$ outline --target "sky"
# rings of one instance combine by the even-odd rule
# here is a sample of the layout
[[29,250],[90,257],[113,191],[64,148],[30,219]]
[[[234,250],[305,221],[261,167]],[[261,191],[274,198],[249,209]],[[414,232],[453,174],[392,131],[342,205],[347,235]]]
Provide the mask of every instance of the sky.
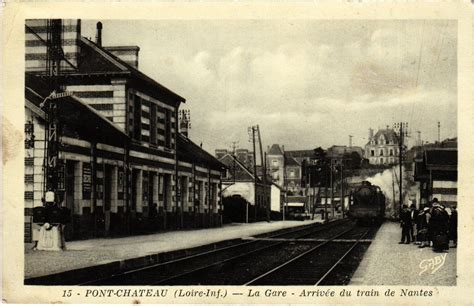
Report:
[[[457,136],[457,21],[439,20],[315,20],[292,19],[270,20],[101,20],[103,27],[103,46],[136,45],[140,46],[139,69],[166,87],[186,98],[186,102],[182,107],[191,111],[191,125],[190,138],[212,153],[218,148],[230,149],[234,141],[238,147],[251,149],[248,133],[248,126],[259,125],[264,148],[274,143],[284,145],[286,150],[324,148],[334,145],[348,145],[351,134],[353,145],[364,146],[367,142],[369,127],[377,130],[401,121],[408,123],[412,144],[420,131],[422,140],[432,142],[438,139],[437,121],[441,122],[441,139]],[[82,20],[82,35],[95,39],[96,20]]]

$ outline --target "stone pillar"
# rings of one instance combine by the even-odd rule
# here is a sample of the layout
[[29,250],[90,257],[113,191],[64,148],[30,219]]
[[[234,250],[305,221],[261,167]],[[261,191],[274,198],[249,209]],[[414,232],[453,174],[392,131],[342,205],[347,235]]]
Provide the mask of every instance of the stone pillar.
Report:
[[113,213],[117,213],[118,211],[118,167],[116,166],[112,166],[112,172],[111,170],[112,175],[110,179],[111,179],[111,212]]
[[142,211],[142,205],[143,185],[143,172],[141,169],[137,169],[137,180],[135,184],[136,192],[136,211],[137,213],[141,213]]

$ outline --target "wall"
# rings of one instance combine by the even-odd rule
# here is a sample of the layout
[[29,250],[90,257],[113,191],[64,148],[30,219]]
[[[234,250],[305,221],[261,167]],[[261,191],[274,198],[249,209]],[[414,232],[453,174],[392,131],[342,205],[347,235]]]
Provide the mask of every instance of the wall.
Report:
[[[25,33],[26,44],[25,55],[25,65],[26,71],[46,71],[46,56],[47,50],[46,46],[47,34],[47,19],[32,19],[26,20]],[[78,42],[81,34],[81,24],[80,20],[74,19],[62,20],[63,32],[63,40],[62,47],[65,57],[73,66],[78,67],[78,57],[80,50]],[[61,67],[62,70],[74,70],[71,66],[62,60]]]
[[281,196],[281,190],[277,187],[273,185],[271,187],[271,210],[274,211],[280,212],[281,211],[281,207],[283,200]]

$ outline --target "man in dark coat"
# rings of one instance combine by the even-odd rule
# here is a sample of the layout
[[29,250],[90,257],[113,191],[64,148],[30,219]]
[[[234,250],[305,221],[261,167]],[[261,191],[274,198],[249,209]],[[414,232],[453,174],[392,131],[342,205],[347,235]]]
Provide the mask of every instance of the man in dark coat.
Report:
[[432,207],[430,223],[429,224],[431,230],[433,242],[433,249],[437,251],[441,251],[446,249],[446,243],[440,244],[436,243],[437,237],[441,236],[446,238],[447,242],[449,242],[448,238],[449,222],[449,217],[446,211],[442,205],[438,202],[437,198],[434,198]]
[[410,242],[410,228],[412,228],[412,223],[410,210],[408,209],[407,205],[403,205],[403,207],[400,215],[402,231],[402,235],[401,240],[398,244],[404,244],[402,243],[409,244]]
[[429,225],[429,221],[431,217],[430,213],[430,209],[427,205],[419,212],[417,220],[417,238],[419,242],[420,243],[419,248],[424,248],[425,246],[429,246],[430,242],[430,237],[428,231]]
[[416,233],[417,235],[416,227],[418,212],[415,204],[411,204],[410,207],[409,213],[410,215],[411,225],[409,231],[409,235],[411,239],[411,240],[414,244],[416,241]]
[[454,245],[453,246],[453,247],[457,247],[457,234],[458,218],[458,214],[456,208],[456,206],[453,206],[451,210],[451,215],[449,225],[450,239],[453,240]]

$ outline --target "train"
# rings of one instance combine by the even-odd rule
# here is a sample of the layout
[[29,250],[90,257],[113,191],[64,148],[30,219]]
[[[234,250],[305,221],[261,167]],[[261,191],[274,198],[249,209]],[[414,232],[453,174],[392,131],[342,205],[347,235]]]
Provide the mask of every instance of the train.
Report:
[[347,214],[349,218],[362,222],[370,222],[368,223],[382,222],[385,216],[386,198],[380,187],[371,183],[368,181],[363,181],[359,186],[355,187],[351,194],[350,198],[349,209]]

